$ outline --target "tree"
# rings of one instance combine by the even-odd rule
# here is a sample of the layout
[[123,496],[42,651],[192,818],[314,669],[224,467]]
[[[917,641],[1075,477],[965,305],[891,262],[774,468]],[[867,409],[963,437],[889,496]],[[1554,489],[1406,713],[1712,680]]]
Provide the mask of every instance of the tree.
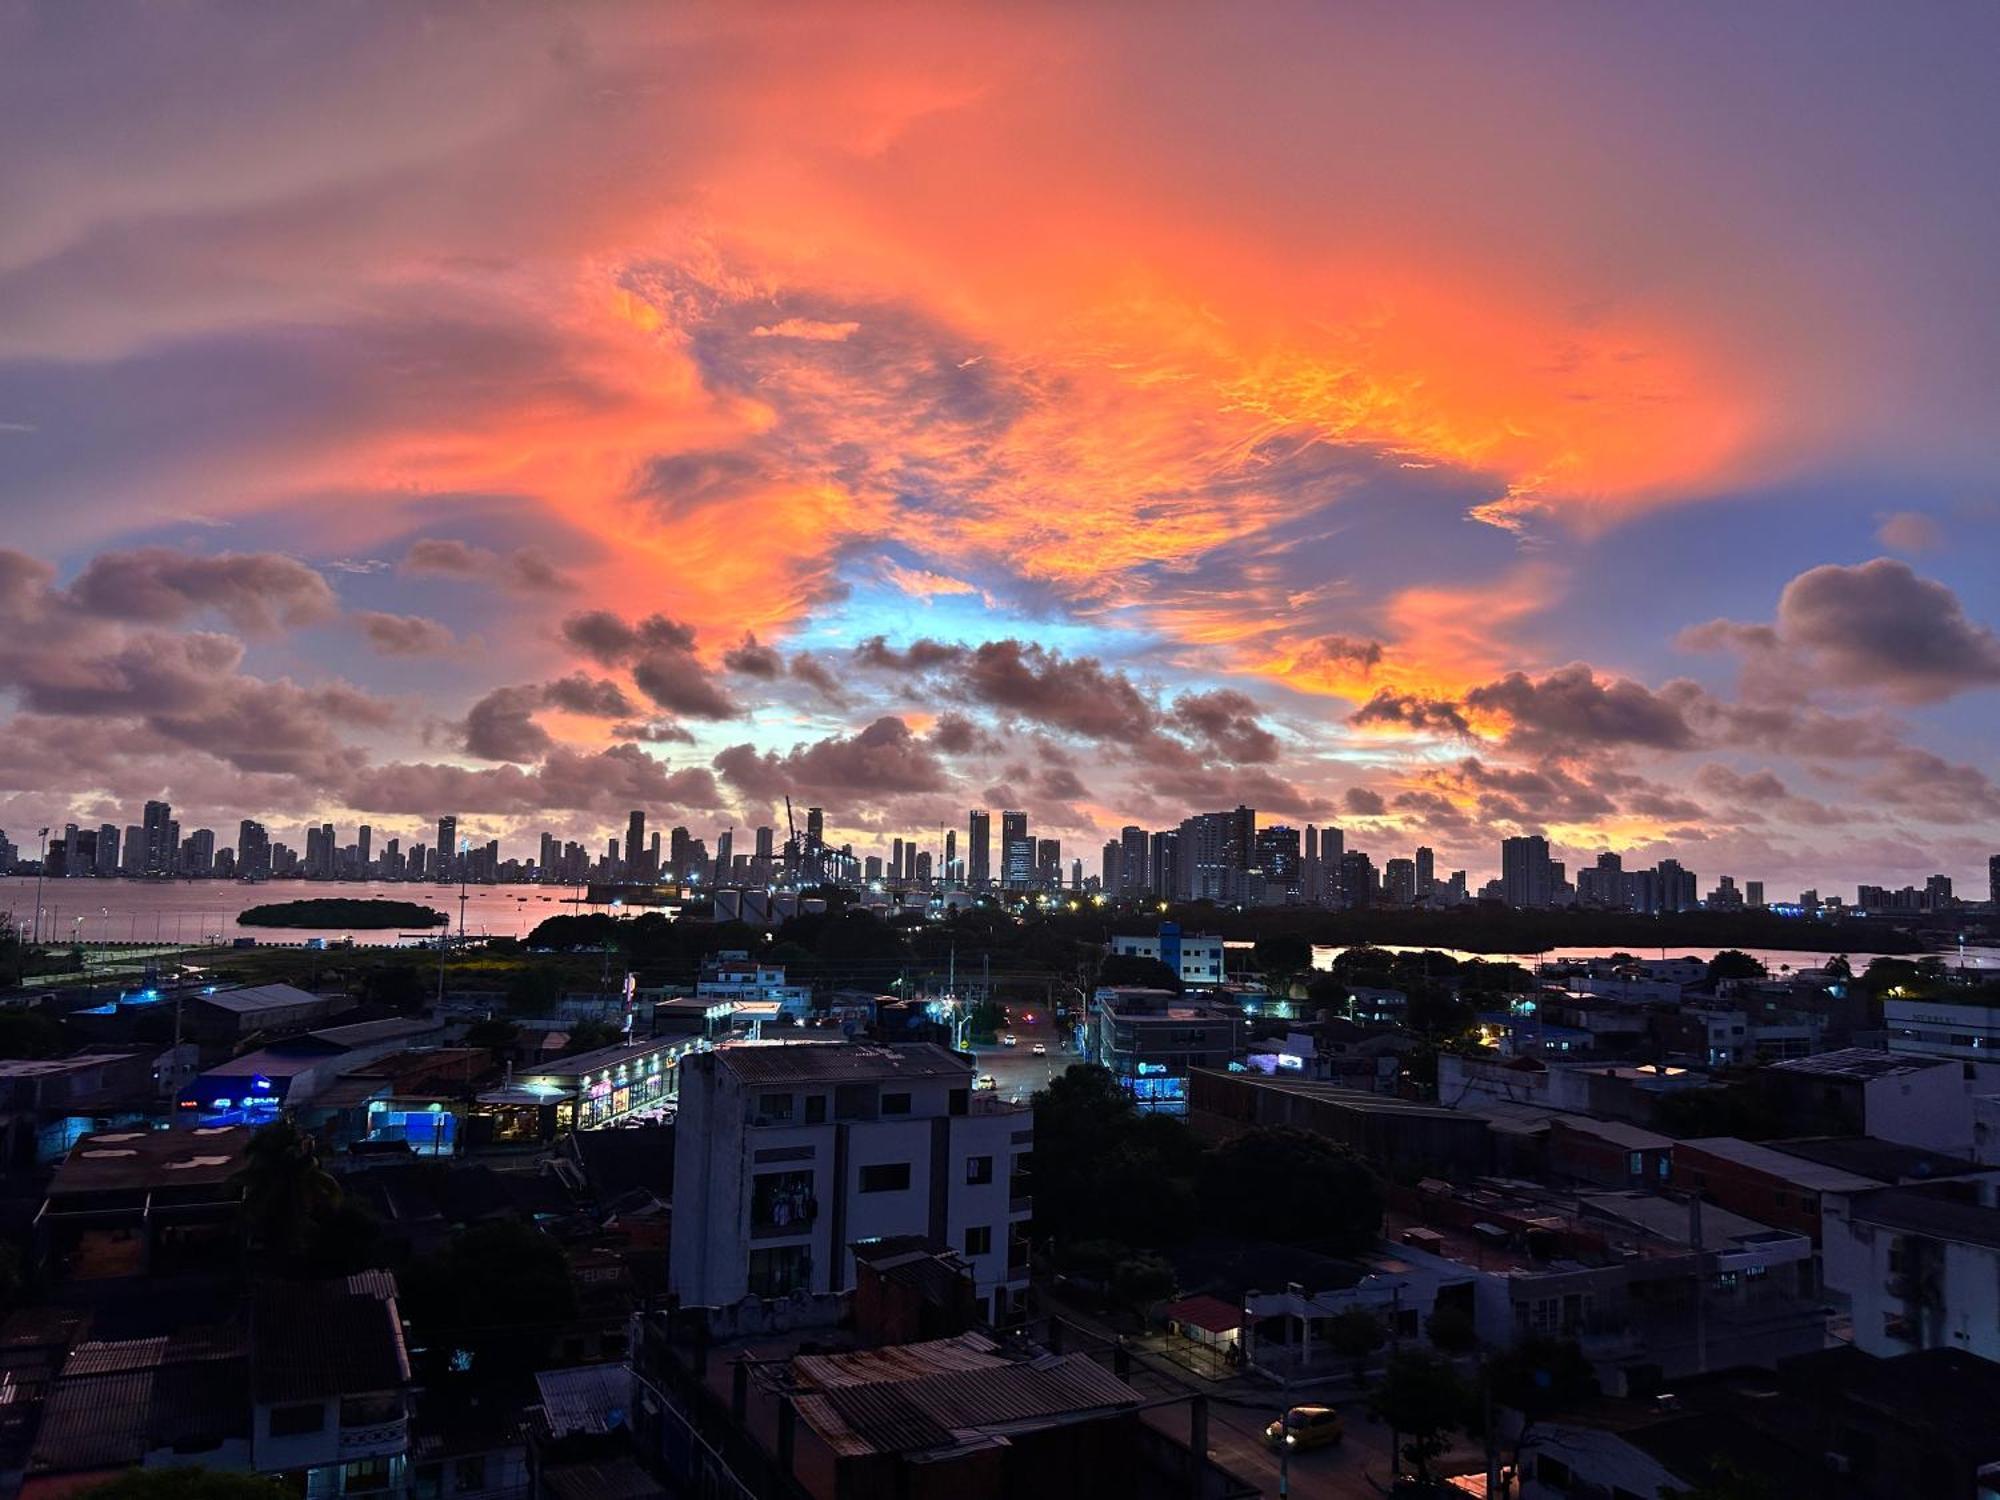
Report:
[[1430,1483],[1432,1463],[1448,1449],[1450,1436],[1464,1426],[1472,1411],[1472,1395],[1450,1362],[1439,1355],[1413,1348],[1394,1353],[1368,1399],[1369,1410],[1403,1439],[1397,1454],[1410,1462],[1419,1483]]
[[1367,1359],[1386,1343],[1387,1335],[1380,1318],[1373,1310],[1360,1306],[1351,1306],[1334,1315],[1326,1323],[1326,1343],[1335,1354],[1353,1361],[1356,1386],[1364,1384]]
[[30,1010],[0,1010],[0,1059],[42,1059],[56,1056],[64,1049],[65,1037],[60,1023],[49,1016]]
[[1493,1404],[1518,1412],[1522,1422],[1514,1440],[1516,1461],[1535,1424],[1581,1404],[1597,1394],[1599,1385],[1594,1371],[1575,1340],[1559,1340],[1532,1334],[1492,1354],[1483,1365],[1482,1377]]
[[1780,1500],[1781,1493],[1789,1493],[1789,1486],[1783,1492],[1765,1475],[1748,1473],[1727,1459],[1717,1459],[1712,1464],[1707,1475],[1691,1489],[1665,1488],[1660,1491],[1661,1500]]
[[1384,1199],[1379,1181],[1362,1157],[1321,1135],[1292,1127],[1265,1127],[1251,1130],[1213,1148],[1202,1161],[1196,1180],[1197,1201],[1204,1220],[1256,1239],[1319,1249],[1332,1254],[1353,1254],[1368,1248],[1380,1234]]
[[1447,1354],[1467,1354],[1477,1347],[1478,1342],[1474,1320],[1470,1313],[1463,1307],[1447,1304],[1437,1308],[1428,1321],[1427,1332],[1433,1346]]
[[1768,971],[1765,965],[1747,953],[1734,949],[1724,949],[1717,952],[1707,967],[1707,982],[1712,986],[1721,981],[1733,979],[1759,979],[1767,976]]
[[1300,976],[1310,974],[1313,969],[1313,949],[1308,937],[1294,933],[1279,933],[1260,938],[1254,943],[1253,956],[1258,969],[1265,977],[1267,990],[1276,995],[1289,994],[1292,985]]
[[1112,954],[1104,958],[1099,969],[1098,984],[1107,987],[1130,986],[1169,990],[1179,994],[1183,988],[1183,983],[1178,973],[1160,960],[1140,955]]
[[569,1057],[616,1044],[622,1035],[620,1029],[601,1020],[581,1019],[569,1025],[568,1039],[560,1055]]
[[564,1255],[555,1241],[534,1226],[512,1218],[481,1223],[455,1233],[442,1249],[414,1262],[403,1280],[402,1300],[418,1342],[426,1348],[435,1364],[450,1366],[456,1353],[467,1353],[474,1373],[526,1374],[548,1355],[548,1329],[565,1321],[575,1312],[575,1294]]
[[399,1011],[408,1011],[421,1008],[430,997],[430,986],[424,976],[414,964],[403,963],[385,967],[371,968],[361,976],[360,997],[366,1002]]
[[1133,1312],[1144,1315],[1151,1306],[1172,1296],[1176,1285],[1174,1270],[1170,1263],[1156,1255],[1143,1252],[1122,1258],[1113,1264],[1110,1271],[1110,1290],[1113,1297]]
[[342,1204],[342,1192],[337,1182],[319,1165],[315,1142],[286,1118],[257,1129],[245,1151],[242,1210],[250,1248],[274,1260],[281,1269],[298,1270],[309,1260],[317,1233]]
[[132,1468],[112,1480],[78,1492],[95,1500],[291,1500],[292,1491],[277,1480],[266,1476],[177,1465],[153,1468]]

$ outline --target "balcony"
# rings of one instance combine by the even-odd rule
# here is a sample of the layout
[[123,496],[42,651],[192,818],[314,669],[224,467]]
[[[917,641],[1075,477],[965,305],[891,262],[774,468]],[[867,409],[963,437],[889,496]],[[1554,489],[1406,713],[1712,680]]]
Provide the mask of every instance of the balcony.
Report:
[[407,1418],[398,1416],[392,1419],[355,1426],[342,1425],[339,1433],[338,1456],[344,1462],[373,1457],[388,1457],[406,1453],[408,1446]]

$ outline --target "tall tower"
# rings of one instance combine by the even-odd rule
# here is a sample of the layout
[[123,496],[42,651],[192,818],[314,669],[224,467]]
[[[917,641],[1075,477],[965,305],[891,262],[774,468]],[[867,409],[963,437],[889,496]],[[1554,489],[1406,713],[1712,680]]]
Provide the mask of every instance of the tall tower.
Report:
[[967,882],[975,889],[983,889],[991,885],[991,814],[984,810],[971,810],[968,821],[967,866]]
[[648,873],[644,868],[646,841],[645,824],[646,820],[644,811],[634,809],[629,814],[628,829],[624,844],[626,854],[627,878],[635,882],[648,878]]
[[457,820],[455,815],[445,815],[438,818],[436,852],[438,866],[437,879],[448,881],[455,877],[458,857],[457,848]]

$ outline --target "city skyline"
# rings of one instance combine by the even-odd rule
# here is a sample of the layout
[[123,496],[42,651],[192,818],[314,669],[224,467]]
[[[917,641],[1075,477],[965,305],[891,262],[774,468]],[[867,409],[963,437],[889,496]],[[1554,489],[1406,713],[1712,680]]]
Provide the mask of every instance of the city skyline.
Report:
[[749,850],[736,849],[734,824],[714,831],[713,843],[682,825],[646,836],[647,810],[629,811],[623,839],[611,834],[590,845],[540,830],[532,857],[504,848],[502,838],[462,834],[456,814],[436,818],[432,843],[358,823],[348,843],[333,822],[307,823],[299,850],[280,841],[258,820],[241,819],[233,846],[205,827],[182,834],[170,803],[147,801],[140,824],[37,829],[35,844],[24,850],[0,828],[0,871],[73,878],[368,881],[593,886],[609,902],[618,890],[666,883],[697,899],[707,890],[840,888],[928,893],[934,907],[944,892],[1015,897],[1064,892],[1138,903],[1206,901],[1242,907],[1461,907],[1484,900],[1519,910],[1578,908],[1651,914],[1708,910],[1776,909],[1790,915],[1940,914],[1974,904],[2000,910],[2000,852],[1962,889],[1951,874],[1932,871],[1919,886],[1856,881],[1852,900],[1836,887],[1786,892],[1738,872],[1703,875],[1670,855],[1647,868],[1610,849],[1574,869],[1540,833],[1504,837],[1491,880],[1458,868],[1439,875],[1435,849],[1423,844],[1400,856],[1349,844],[1345,828],[1264,820],[1248,806],[1189,815],[1167,829],[1127,825],[1102,845],[1094,868],[1077,848],[1040,835],[1024,811],[1003,809],[1000,839],[992,837],[992,808],[969,809],[962,830],[941,826],[925,839],[895,837],[874,851],[826,837],[825,808],[807,807],[801,823],[790,808],[783,839],[772,825],[748,829]]
[[0,113],[15,146],[0,234],[0,828],[25,851],[40,827],[126,830],[148,800],[228,843],[240,820],[403,838],[443,817],[531,858],[543,832],[598,853],[643,808],[646,829],[781,830],[787,796],[863,856],[1012,809],[1094,874],[1106,842],[1243,802],[1268,823],[1345,829],[1348,847],[1498,877],[1501,840],[1544,835],[1573,878],[1605,851],[1796,891],[1984,883],[2000,827],[1991,745],[2000,734],[2000,457],[1990,437],[2000,224],[1984,188],[1996,15],[1957,6],[1890,18],[1774,4],[1748,16],[1466,12],[1447,30],[1401,15],[1273,5],[1220,30],[1202,12],[702,13],[607,5],[495,17],[358,6],[320,17],[37,9],[10,26]]

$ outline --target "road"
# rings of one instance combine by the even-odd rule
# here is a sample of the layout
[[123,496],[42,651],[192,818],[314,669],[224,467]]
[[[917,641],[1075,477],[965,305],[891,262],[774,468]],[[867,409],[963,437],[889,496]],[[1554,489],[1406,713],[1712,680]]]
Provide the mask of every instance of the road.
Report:
[[[1010,1007],[1011,1018],[1008,1029],[1018,1040],[1014,1048],[998,1044],[973,1046],[979,1073],[995,1077],[1001,1098],[1025,1101],[1076,1060],[1075,1053],[1064,1045],[1068,1035],[1066,1030],[1060,1034],[1047,1010],[1042,1005],[1016,1003]],[[1032,1049],[1037,1042],[1047,1048],[1045,1056],[1035,1056]]]

